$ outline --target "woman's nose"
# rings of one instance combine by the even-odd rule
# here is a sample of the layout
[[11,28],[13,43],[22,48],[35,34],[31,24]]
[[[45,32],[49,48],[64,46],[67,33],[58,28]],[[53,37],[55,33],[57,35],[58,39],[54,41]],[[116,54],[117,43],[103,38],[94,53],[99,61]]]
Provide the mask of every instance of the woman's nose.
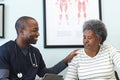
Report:
[[87,43],[88,43],[88,39],[85,39],[84,42]]

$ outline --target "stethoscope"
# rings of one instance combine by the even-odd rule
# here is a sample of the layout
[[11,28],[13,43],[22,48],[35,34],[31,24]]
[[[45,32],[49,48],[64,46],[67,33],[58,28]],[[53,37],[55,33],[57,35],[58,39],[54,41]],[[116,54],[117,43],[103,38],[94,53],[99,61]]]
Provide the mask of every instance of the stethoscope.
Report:
[[[34,68],[37,68],[38,67],[38,63],[37,62],[36,56],[35,53],[33,53],[32,49],[30,49],[28,50],[28,54],[29,54],[30,61],[32,65]],[[18,73],[16,74],[19,79],[22,79],[24,75],[23,74],[22,72],[18,71]],[[17,57],[17,53],[19,52],[17,51],[17,44],[15,43],[15,53],[16,53],[16,57]],[[30,51],[31,50],[31,52]],[[33,54],[33,56],[32,55]],[[32,52],[32,53],[31,52]],[[33,58],[32,57],[33,57]],[[17,58],[16,59],[17,59]]]

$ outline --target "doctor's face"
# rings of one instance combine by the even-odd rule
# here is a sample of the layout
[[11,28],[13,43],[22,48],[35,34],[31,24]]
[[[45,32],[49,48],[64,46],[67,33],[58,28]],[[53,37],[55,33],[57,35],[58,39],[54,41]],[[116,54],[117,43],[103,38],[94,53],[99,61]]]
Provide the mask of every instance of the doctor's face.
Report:
[[23,31],[24,39],[25,42],[29,44],[35,44],[36,43],[38,39],[39,33],[38,23],[34,20],[28,20],[28,22],[27,22],[25,27]]

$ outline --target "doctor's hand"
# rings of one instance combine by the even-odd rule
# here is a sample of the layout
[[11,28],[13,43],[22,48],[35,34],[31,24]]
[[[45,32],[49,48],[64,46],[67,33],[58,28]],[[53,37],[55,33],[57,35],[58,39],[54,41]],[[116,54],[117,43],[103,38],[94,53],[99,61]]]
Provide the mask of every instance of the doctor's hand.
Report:
[[64,59],[64,63],[67,64],[71,61],[73,57],[77,55],[77,51],[80,49],[78,49],[73,51]]

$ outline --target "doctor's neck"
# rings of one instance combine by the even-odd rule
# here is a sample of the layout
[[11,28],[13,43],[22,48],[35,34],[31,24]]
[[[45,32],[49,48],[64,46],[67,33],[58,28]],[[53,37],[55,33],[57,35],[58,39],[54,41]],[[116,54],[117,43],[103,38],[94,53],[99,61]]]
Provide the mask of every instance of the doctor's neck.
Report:
[[24,41],[19,38],[18,40],[18,37],[15,41],[15,43],[19,46],[24,48],[28,48],[30,44],[28,44],[28,43]]

